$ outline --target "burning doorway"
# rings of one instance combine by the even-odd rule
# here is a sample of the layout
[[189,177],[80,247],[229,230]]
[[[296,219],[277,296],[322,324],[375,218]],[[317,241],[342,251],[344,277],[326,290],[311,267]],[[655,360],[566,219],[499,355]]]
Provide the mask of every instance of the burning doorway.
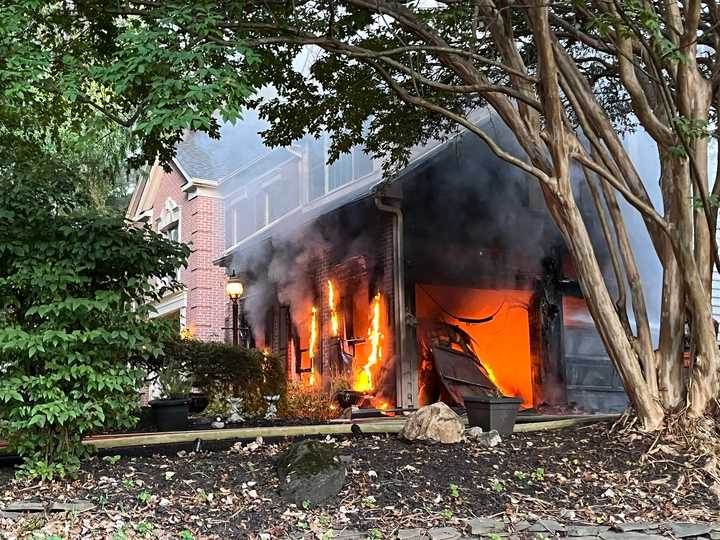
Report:
[[[506,290],[493,290],[417,284],[415,304],[418,322],[427,321],[441,322],[456,329],[487,374],[495,389],[506,396],[523,398],[523,407],[528,408],[533,406],[532,368],[528,311],[531,295],[530,291]],[[435,402],[440,396],[440,392],[432,389],[440,386],[439,375],[432,354],[431,345],[426,332],[421,334],[420,350],[422,357],[419,377],[420,391],[420,405]]]

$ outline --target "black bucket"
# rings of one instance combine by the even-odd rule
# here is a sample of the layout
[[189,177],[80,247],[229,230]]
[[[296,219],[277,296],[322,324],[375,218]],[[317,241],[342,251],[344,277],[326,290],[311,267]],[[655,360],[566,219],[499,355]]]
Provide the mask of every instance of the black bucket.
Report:
[[494,430],[501,434],[512,434],[519,408],[523,400],[519,398],[511,397],[491,397],[465,396],[464,400],[470,426],[476,426],[480,427],[485,431]]
[[154,400],[149,403],[153,410],[155,422],[158,431],[175,431],[187,429],[188,423],[190,399],[188,398],[180,399],[166,399]]

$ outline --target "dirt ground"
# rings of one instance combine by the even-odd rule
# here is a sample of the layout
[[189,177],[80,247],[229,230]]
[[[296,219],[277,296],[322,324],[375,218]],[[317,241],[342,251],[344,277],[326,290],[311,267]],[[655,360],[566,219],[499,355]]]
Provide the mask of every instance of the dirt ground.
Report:
[[651,521],[720,520],[720,509],[716,496],[702,486],[713,479],[706,478],[701,465],[662,447],[652,436],[609,433],[609,425],[604,424],[571,429],[511,435],[495,448],[485,448],[469,442],[448,446],[404,443],[392,435],[334,439],[342,455],[350,458],[346,485],[334,502],[320,507],[292,507],[278,495],[274,459],[291,442],[265,443],[257,449],[223,447],[197,454],[166,448],[169,455],[152,455],[147,450],[131,455],[97,457],[86,463],[78,479],[72,482],[28,483],[14,480],[12,467],[0,467],[0,510],[9,503],[24,500],[50,502],[83,499],[95,504],[91,510],[76,514],[27,514],[18,520],[0,520],[0,538],[105,538],[116,540],[135,538],[227,539],[236,538],[295,538],[305,533],[319,539],[349,528],[370,531],[376,538],[390,538],[400,528],[447,526],[462,528],[465,518],[501,516],[508,520],[543,517],[594,524],[639,519]]

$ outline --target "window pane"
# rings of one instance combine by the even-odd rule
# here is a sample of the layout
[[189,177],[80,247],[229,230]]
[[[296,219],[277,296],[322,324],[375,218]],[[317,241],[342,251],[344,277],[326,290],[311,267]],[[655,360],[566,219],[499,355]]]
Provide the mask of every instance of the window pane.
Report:
[[299,191],[298,178],[294,175],[287,178],[276,181],[268,187],[268,191],[270,212],[270,221],[273,221],[281,217],[299,205]]
[[358,146],[353,149],[353,162],[354,170],[353,172],[354,178],[359,178],[364,176],[373,171],[373,163],[371,157],[363,151],[362,147]]
[[233,205],[230,216],[234,221],[236,236],[235,242],[238,242],[250,235],[256,230],[254,226],[255,222],[255,219],[252,206],[249,199],[241,199]]
[[309,177],[309,199],[313,200],[321,196],[325,193],[325,171],[326,159],[324,143],[324,139],[316,139],[308,138],[308,155]]
[[352,180],[352,156],[349,154],[342,154],[329,168],[329,188],[332,190],[348,183]]
[[178,226],[179,225],[175,224],[174,225],[167,229],[166,232],[166,237],[171,240],[176,242],[179,241],[179,237],[178,233],[179,231]]
[[255,196],[255,230],[258,230],[263,227],[267,224],[266,215],[266,194],[264,191],[259,193]]

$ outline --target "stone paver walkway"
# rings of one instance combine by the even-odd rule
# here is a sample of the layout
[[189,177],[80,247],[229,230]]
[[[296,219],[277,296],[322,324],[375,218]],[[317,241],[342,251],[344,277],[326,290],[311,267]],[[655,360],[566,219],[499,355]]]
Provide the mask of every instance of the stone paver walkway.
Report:
[[[477,518],[466,520],[465,526],[431,528],[427,530],[419,529],[400,529],[393,538],[397,540],[524,540],[549,540],[556,538],[571,540],[665,540],[669,539],[704,540],[720,540],[720,523],[632,522],[609,525],[596,525],[580,523],[561,523],[553,520],[523,521],[511,524],[499,520]],[[353,540],[364,540],[377,537],[370,533],[352,530],[336,531],[332,539]]]

